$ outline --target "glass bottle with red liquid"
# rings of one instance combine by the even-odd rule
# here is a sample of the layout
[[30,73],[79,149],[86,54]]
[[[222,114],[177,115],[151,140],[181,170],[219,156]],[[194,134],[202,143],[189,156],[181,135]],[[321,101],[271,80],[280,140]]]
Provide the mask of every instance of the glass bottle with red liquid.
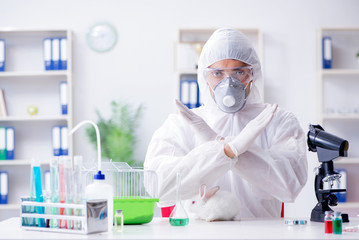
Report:
[[331,211],[326,211],[325,214],[324,221],[325,229],[325,233],[332,234],[333,232],[333,212]]

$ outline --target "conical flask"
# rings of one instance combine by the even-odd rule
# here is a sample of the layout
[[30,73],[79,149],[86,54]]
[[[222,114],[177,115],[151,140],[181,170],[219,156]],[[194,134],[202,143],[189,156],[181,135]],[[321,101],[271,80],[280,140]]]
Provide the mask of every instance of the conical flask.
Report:
[[181,179],[179,171],[177,174],[176,185],[176,204],[170,215],[169,220],[170,224],[173,226],[184,226],[188,225],[189,221],[188,216],[183,206],[182,206],[180,193],[181,183]]

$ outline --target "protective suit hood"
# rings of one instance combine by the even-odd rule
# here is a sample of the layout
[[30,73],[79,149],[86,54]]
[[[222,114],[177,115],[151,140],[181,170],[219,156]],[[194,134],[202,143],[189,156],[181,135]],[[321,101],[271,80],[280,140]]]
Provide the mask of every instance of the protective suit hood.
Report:
[[198,64],[198,82],[201,94],[201,98],[202,102],[206,108],[211,108],[219,110],[216,105],[211,95],[210,90],[204,77],[204,69],[221,60],[230,59],[238,60],[248,64],[253,67],[254,75],[253,83],[246,104],[264,103],[261,95],[262,89],[262,78],[260,62],[255,50],[248,38],[244,34],[237,30],[228,28],[220,28],[214,32],[204,46],[201,53]]

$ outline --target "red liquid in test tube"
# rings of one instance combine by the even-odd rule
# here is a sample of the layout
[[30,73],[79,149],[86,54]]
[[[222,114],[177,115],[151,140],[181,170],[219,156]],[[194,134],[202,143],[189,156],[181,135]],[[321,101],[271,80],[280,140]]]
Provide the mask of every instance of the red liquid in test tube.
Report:
[[329,234],[333,233],[333,226],[332,221],[326,221],[324,222],[325,226],[325,233],[329,233]]

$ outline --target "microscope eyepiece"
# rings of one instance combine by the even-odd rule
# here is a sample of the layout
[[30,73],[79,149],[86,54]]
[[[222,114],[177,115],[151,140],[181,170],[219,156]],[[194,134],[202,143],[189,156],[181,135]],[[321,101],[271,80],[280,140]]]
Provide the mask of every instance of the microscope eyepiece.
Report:
[[347,152],[349,147],[349,143],[345,140],[327,132],[319,125],[310,125],[308,135],[307,142],[309,149],[309,151],[317,152],[317,147],[324,149],[330,150],[337,151],[339,152],[339,156],[347,156]]

